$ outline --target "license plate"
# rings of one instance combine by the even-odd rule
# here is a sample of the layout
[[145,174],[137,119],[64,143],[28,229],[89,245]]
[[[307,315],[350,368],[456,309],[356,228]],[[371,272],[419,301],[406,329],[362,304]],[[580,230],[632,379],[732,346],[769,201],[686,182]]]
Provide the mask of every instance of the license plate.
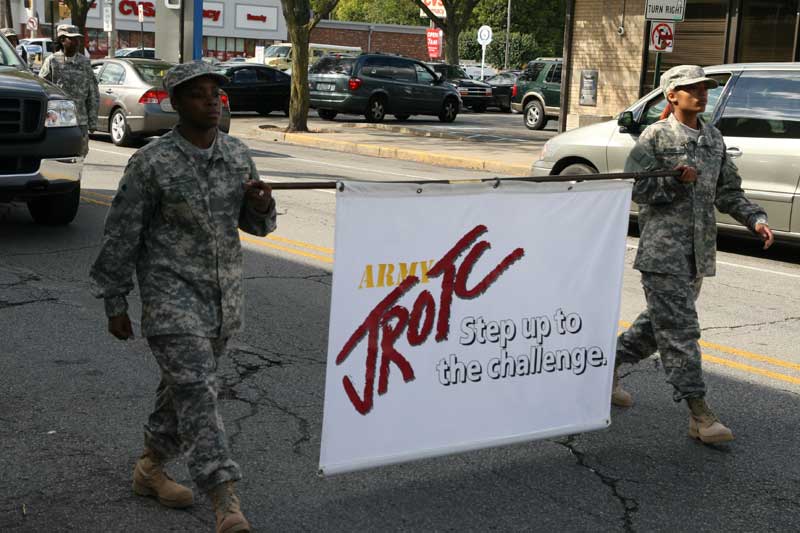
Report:
[[317,83],[316,85],[316,89],[322,91],[333,91],[335,87],[335,85],[334,84],[324,83]]

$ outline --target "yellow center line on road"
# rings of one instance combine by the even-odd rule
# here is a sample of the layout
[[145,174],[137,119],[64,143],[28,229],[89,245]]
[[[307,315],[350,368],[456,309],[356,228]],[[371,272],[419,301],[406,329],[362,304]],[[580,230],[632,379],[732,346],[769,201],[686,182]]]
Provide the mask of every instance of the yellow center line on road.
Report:
[[[241,240],[253,244],[262,245],[274,249],[294,254],[319,260],[326,263],[333,263],[332,257],[326,257],[279,245],[268,243],[253,237],[246,237],[240,233]],[[268,235],[264,239],[283,243],[298,247],[333,255],[334,251],[332,248],[319,246],[274,235]],[[108,207],[110,204],[82,196],[83,200],[89,203]],[[81,195],[88,194],[100,198],[111,199],[114,197],[84,190]]]
[[[729,359],[703,353],[701,353],[703,360],[712,363],[726,366],[747,372],[766,376],[777,380],[800,385],[800,378],[767,370],[737,362]],[[800,364],[794,363],[771,357],[753,353],[722,345],[701,340],[699,343],[701,346],[755,361],[800,371]],[[625,330],[633,324],[623,321],[618,322]]]
[[110,200],[113,200],[113,196],[102,194],[87,190],[83,189],[82,191],[81,189],[81,194],[89,195],[98,198]]
[[704,361],[729,367],[750,373],[762,375],[773,379],[791,383],[796,385],[800,385],[800,378],[774,372],[729,360],[727,359],[706,354],[702,354],[703,361]]
[[290,248],[269,242],[265,240],[250,237],[240,234],[240,240],[247,243],[282,251],[288,253],[317,260],[326,263],[332,264],[335,260],[331,257],[327,257]]

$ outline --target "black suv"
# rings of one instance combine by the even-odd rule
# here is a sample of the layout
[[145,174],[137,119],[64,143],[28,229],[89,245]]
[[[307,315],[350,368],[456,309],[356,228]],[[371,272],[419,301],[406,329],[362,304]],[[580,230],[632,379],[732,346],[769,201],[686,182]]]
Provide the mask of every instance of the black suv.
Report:
[[559,117],[561,101],[561,86],[562,58],[538,58],[528,63],[524,71],[517,79],[512,98],[511,106],[514,111],[523,112],[525,124],[528,129],[537,130],[544,128],[549,119],[555,119]]
[[452,122],[457,116],[461,103],[459,95],[453,86],[445,82],[424,63],[404,57],[380,54],[363,54],[356,57],[325,56],[312,66],[309,72],[310,104],[324,120],[333,120],[338,113],[363,114],[369,122],[381,122],[388,113],[401,121],[417,114],[438,116],[442,122]]
[[432,63],[428,65],[449,83],[455,86],[461,97],[464,106],[469,108],[478,113],[482,113],[486,110],[487,106],[493,103],[492,86],[482,81],[471,79],[467,73],[460,66],[441,63]]
[[80,181],[83,164],[81,131],[77,124],[77,113],[75,105],[58,87],[32,74],[16,54],[14,49],[4,37],[0,37],[0,202],[25,201],[34,220],[39,223],[55,225],[69,224],[76,215],[80,200]]

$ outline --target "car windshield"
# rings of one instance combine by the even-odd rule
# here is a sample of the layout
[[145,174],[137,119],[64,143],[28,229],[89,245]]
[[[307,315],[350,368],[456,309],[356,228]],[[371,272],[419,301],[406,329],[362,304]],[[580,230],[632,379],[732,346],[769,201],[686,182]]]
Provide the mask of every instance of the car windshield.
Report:
[[289,53],[290,53],[291,47],[287,46],[282,46],[272,45],[266,49],[265,53],[265,57],[288,57]]
[[309,73],[314,74],[342,74],[351,75],[356,59],[348,57],[324,56],[310,68]]
[[5,66],[22,67],[23,63],[16,54],[14,48],[4,39],[0,38],[0,66]]
[[168,63],[139,63],[134,65],[134,68],[145,83],[159,87],[163,86],[163,79],[167,71],[172,65]]

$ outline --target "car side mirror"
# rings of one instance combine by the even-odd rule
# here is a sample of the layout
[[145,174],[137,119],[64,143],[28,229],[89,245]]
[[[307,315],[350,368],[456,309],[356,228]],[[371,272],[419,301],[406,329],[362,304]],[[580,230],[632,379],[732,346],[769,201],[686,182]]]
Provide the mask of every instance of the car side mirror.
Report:
[[638,133],[640,129],[639,124],[635,121],[634,117],[633,112],[629,111],[624,111],[618,118],[618,124],[620,128],[620,133]]

